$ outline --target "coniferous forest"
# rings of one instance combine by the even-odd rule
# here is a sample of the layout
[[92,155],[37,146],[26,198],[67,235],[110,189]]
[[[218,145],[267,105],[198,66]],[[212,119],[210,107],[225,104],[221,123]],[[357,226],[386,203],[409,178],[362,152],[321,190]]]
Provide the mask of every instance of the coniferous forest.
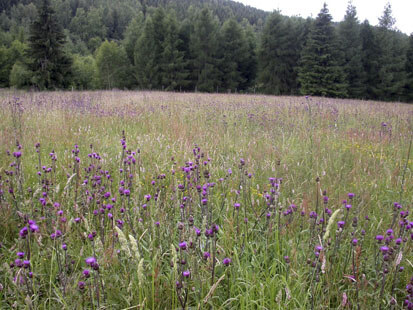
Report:
[[315,18],[287,17],[278,12],[269,13],[228,0],[209,1],[201,0],[122,0],[116,1],[94,0],[3,0],[0,4],[0,86],[39,90],[75,89],[135,89],[181,91],[258,93],[278,95],[308,95],[375,100],[413,102],[413,34],[407,35],[397,30],[390,3],[386,5],[376,27],[358,19],[357,8],[349,4],[341,22],[334,24],[326,3]]

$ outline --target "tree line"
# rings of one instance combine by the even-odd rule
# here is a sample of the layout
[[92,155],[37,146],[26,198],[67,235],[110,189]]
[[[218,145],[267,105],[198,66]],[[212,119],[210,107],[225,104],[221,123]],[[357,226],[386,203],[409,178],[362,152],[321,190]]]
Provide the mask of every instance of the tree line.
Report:
[[179,0],[173,1],[122,0],[114,4],[101,0],[48,0],[26,1],[8,0],[0,15],[0,87],[47,89],[141,89],[179,91],[225,92],[256,92],[278,95],[310,95],[334,97],[413,102],[413,33],[410,37],[396,30],[390,4],[387,4],[377,26],[358,21],[356,9],[350,2],[342,22],[334,24],[325,3],[316,18],[287,17],[276,11],[271,14],[225,0],[211,2]]

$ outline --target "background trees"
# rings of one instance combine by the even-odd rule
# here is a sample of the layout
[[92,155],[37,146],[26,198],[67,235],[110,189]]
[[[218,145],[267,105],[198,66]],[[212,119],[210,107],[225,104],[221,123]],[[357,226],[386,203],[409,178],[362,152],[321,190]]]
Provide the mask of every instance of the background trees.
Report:
[[284,16],[279,12],[268,13],[227,0],[122,0],[115,2],[103,0],[36,0],[2,1],[0,8],[0,87],[35,87],[39,89],[53,89],[72,88],[76,89],[119,88],[220,92],[259,92],[281,95],[303,94],[349,98],[413,101],[412,94],[411,39],[396,29],[390,5],[386,5],[377,27],[365,22],[359,24],[356,8],[349,3],[342,23],[333,23],[325,4],[316,19]]

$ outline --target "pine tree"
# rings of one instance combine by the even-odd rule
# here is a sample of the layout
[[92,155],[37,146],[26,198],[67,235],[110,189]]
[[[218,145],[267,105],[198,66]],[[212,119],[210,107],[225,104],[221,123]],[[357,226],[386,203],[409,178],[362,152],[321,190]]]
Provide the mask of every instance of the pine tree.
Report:
[[181,44],[179,36],[179,26],[174,12],[172,11],[166,16],[165,25],[166,30],[163,45],[162,62],[163,66],[162,79],[162,85],[165,90],[179,90],[186,86],[187,84],[188,73],[186,69],[187,62],[184,59],[184,52],[178,49]]
[[164,10],[161,8],[157,8],[151,16],[147,16],[143,32],[136,44],[135,51],[135,76],[139,86],[144,89],[162,89],[163,69],[164,65],[162,61],[164,48],[164,44],[166,31],[165,18],[166,18]]
[[[246,47],[246,52],[247,58],[240,64],[240,68],[243,79],[244,77],[244,82],[240,82],[240,90],[244,91],[255,90],[255,83],[257,72],[258,63],[256,50],[257,44],[256,36],[251,25],[248,22],[245,26],[245,37],[247,46]],[[250,89],[253,87],[254,85],[254,89]]]
[[217,38],[218,30],[218,24],[209,9],[205,8],[199,12],[195,22],[193,34],[191,38],[192,55],[194,55],[194,73],[196,77],[196,90],[210,92],[216,91],[220,87],[220,83],[219,79],[220,73],[218,65],[218,42]]
[[339,58],[338,49],[335,32],[331,22],[332,18],[324,2],[324,6],[318,15],[310,32],[309,37],[302,52],[300,62],[299,80],[301,84],[301,93],[306,94],[319,96],[344,97],[347,95],[343,71],[339,64]]
[[357,17],[356,8],[349,2],[343,22],[339,25],[340,43],[344,57],[343,62],[344,72],[346,76],[346,80],[348,85],[347,91],[350,98],[362,98],[364,93],[362,61],[362,55],[360,33],[360,27]]
[[276,95],[287,94],[292,94],[297,87],[297,73],[296,68],[299,58],[299,45],[297,41],[299,38],[291,20],[284,17],[277,11],[269,17],[262,33],[261,42],[258,54],[259,68],[260,68],[258,78],[259,87],[263,92]]
[[403,93],[404,75],[404,60],[405,54],[404,45],[400,37],[394,29],[394,26],[396,21],[392,16],[391,4],[387,3],[383,12],[383,16],[379,20],[378,38],[380,43],[381,54],[379,59],[378,86],[378,99],[383,100],[393,100],[391,101],[399,100]]
[[56,89],[65,88],[69,85],[71,76],[71,59],[67,56],[63,50],[64,45],[66,41],[65,36],[59,24],[56,19],[49,0],[42,0],[39,10],[38,18],[32,25],[30,30],[29,47],[29,54],[33,60],[32,62],[33,80],[34,85],[40,89]]
[[243,30],[236,20],[230,19],[223,24],[219,41],[219,51],[221,78],[221,90],[234,92],[239,90],[241,85],[246,82],[242,71],[242,65],[248,58],[247,42],[246,41]]
[[376,100],[379,98],[379,90],[378,86],[379,80],[378,74],[380,66],[379,60],[381,56],[381,50],[380,46],[375,29],[371,26],[367,20],[362,23],[361,28],[360,35],[362,47],[362,65],[364,73],[363,81],[364,87],[363,99],[367,99]]
[[404,93],[404,99],[405,101],[413,103],[413,33],[412,33],[409,38],[409,44],[408,48],[406,52],[405,67],[406,76],[405,80]]

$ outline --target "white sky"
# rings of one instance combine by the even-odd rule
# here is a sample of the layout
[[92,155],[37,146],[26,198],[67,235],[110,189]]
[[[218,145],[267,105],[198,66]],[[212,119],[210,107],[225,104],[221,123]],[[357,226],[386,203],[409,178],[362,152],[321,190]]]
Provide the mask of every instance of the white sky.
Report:
[[[268,11],[280,9],[282,14],[287,16],[296,15],[304,17],[312,16],[315,18],[321,9],[325,1],[334,21],[339,21],[343,20],[347,6],[348,0],[234,0],[244,4]],[[393,16],[396,20],[396,27],[404,33],[409,34],[413,32],[413,0],[353,0],[353,5],[356,7],[359,20],[362,22],[366,19],[373,25],[378,25],[378,19],[382,14],[386,3],[390,2],[392,8]]]

